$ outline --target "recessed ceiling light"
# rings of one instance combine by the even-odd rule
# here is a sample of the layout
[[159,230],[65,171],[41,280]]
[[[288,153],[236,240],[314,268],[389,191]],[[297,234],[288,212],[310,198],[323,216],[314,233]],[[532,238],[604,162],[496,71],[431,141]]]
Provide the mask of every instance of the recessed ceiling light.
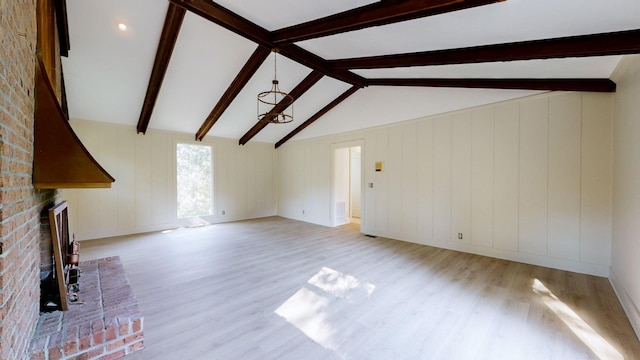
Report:
[[127,29],[127,25],[121,22],[119,23],[118,24],[118,29],[122,31],[126,31]]

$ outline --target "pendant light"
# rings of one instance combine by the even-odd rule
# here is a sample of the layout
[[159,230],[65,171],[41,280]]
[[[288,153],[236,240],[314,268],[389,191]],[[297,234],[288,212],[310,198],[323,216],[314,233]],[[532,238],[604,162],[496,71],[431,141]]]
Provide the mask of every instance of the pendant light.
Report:
[[293,121],[293,104],[294,98],[289,94],[284,92],[279,89],[279,83],[277,79],[277,64],[276,59],[278,51],[277,49],[273,49],[274,67],[274,78],[272,81],[271,89],[267,91],[261,92],[257,95],[258,103],[258,120],[278,124],[288,123]]

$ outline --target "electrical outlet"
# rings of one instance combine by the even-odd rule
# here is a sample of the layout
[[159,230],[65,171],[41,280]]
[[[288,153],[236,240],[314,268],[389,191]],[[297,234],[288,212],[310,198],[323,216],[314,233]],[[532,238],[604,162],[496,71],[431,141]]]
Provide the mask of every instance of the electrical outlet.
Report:
[[458,239],[461,240],[463,239],[463,233],[458,233]]
[[302,210],[302,214],[304,215],[305,214],[305,210]]

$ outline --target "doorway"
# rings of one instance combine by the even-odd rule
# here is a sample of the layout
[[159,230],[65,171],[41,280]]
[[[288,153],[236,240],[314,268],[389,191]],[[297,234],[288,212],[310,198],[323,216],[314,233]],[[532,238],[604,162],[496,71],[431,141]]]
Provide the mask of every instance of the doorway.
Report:
[[338,145],[333,148],[333,170],[332,205],[332,225],[337,226],[351,223],[362,224],[363,211],[362,186],[362,146],[360,142],[353,144]]

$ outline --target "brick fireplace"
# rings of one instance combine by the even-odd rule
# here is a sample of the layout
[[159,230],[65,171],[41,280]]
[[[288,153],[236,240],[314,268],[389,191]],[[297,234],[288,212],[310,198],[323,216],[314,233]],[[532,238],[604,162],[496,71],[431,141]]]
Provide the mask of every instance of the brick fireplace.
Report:
[[34,360],[95,359],[116,359],[142,349],[144,345],[143,338],[143,318],[123,267],[118,256],[109,258],[80,262],[79,266],[81,273],[80,289],[77,302],[70,303],[68,311],[56,311],[42,314],[39,319],[31,345],[30,358]]
[[[40,279],[53,269],[52,259],[51,234],[46,217],[48,208],[59,200],[57,190],[36,190],[32,183],[34,148],[35,79],[37,38],[37,26],[36,9],[39,0],[13,0],[3,2],[0,18],[0,359],[14,360],[28,358],[31,344],[37,329],[40,335],[44,329],[53,329],[42,325],[56,323],[55,328],[64,330],[64,339],[59,341],[60,334],[46,333],[47,349],[63,344],[63,353],[70,352],[67,348],[74,343],[63,342],[77,330],[76,352],[80,358],[89,358],[88,353],[82,354],[82,350],[87,346],[85,334],[89,331],[91,338],[90,347],[103,338],[101,345],[97,346],[102,355],[114,358],[142,347],[141,336],[142,319],[137,310],[121,304],[136,304],[129,286],[127,292],[112,292],[121,285],[107,285],[98,283],[102,313],[102,324],[90,316],[85,317],[94,322],[89,330],[83,324],[66,329],[64,319],[86,316],[74,313],[40,316]],[[89,285],[85,299],[98,299]],[[92,262],[87,265],[87,279],[91,278]],[[52,356],[47,352],[45,359],[59,358],[52,351]],[[100,265],[96,263],[96,279],[100,277]],[[120,314],[111,314],[111,308],[122,310]],[[103,325],[104,330],[98,330],[99,325]]]
[[0,122],[0,233],[2,240],[0,255],[0,359],[20,359],[25,356],[39,316],[40,280],[40,244],[42,237],[40,225],[40,211],[55,200],[56,190],[39,191],[32,188],[32,175],[33,145],[35,53],[37,32],[36,17],[36,4],[34,0],[17,0],[4,3],[0,15]]
[[41,241],[41,273],[55,275],[44,280],[41,289],[41,313],[30,345],[29,358],[35,360],[65,360],[116,359],[144,348],[143,329],[143,318],[124,269],[118,257],[114,257],[78,262],[79,248],[69,232],[67,202],[61,201],[48,209],[48,217],[41,217],[42,237],[51,239],[48,243]]

